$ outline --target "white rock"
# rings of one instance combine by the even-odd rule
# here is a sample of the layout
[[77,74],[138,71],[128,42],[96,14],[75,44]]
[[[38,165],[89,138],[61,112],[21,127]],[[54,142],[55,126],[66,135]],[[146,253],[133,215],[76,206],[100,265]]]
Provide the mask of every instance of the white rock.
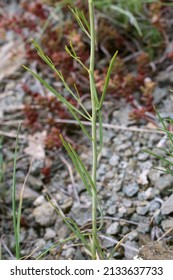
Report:
[[45,200],[43,195],[41,195],[37,197],[33,203],[34,206],[38,206],[42,204],[43,204],[43,203]]
[[54,208],[52,206],[49,202],[44,202],[42,205],[38,206],[33,210],[33,214],[37,223],[43,226],[47,226],[51,225],[55,221],[56,215],[54,212]]

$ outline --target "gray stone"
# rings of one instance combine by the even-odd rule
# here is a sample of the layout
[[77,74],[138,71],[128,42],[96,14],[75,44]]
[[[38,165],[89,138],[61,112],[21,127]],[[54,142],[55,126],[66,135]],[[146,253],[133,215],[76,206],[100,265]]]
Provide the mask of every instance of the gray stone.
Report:
[[143,153],[139,153],[138,156],[138,160],[141,161],[145,161],[149,158],[149,154],[148,154],[144,152]]
[[76,204],[74,204],[71,210],[71,216],[72,218],[78,225],[83,226],[85,224],[91,219],[92,215],[92,211],[91,207],[80,207]]
[[159,189],[162,193],[163,192],[167,190],[172,187],[173,187],[173,176],[169,174],[164,174],[164,175],[159,177],[159,178],[155,180],[154,187]]
[[131,142],[125,142],[125,143],[118,145],[116,149],[118,151],[124,151],[131,147]]
[[162,99],[166,96],[168,91],[167,91],[165,87],[164,88],[156,87],[153,92],[152,94],[154,98],[154,100],[153,104],[159,104]]
[[149,211],[151,212],[155,212],[158,208],[159,210],[161,206],[161,203],[155,200],[152,200],[150,203],[149,207]]
[[[173,83],[173,71],[168,71],[170,72],[166,71],[161,71],[156,78],[156,79],[158,82],[166,84]],[[164,89],[166,92],[166,93],[168,92]]]
[[110,158],[111,154],[110,151],[111,150],[105,147],[104,146],[101,153],[102,157],[106,158]]
[[35,217],[36,222],[42,226],[48,226],[54,223],[56,216],[53,206],[48,202],[45,202],[41,205],[36,207],[33,211],[34,219]]
[[127,185],[123,187],[123,190],[125,194],[129,197],[131,197],[135,195],[139,190],[139,187],[137,183],[133,183],[128,185]]
[[[40,195],[35,191],[31,189],[31,188],[26,185],[25,185],[23,193],[23,200],[27,201],[28,202],[33,202],[33,200],[34,200]],[[16,197],[18,201],[20,198],[21,193],[23,186],[23,184],[17,184],[16,187]]]
[[148,205],[144,206],[137,206],[136,208],[136,212],[140,215],[144,216],[148,211]]
[[123,199],[123,205],[127,208],[132,206],[132,201],[129,199]]
[[129,157],[130,157],[134,154],[133,153],[132,149],[128,148],[126,151],[125,149],[124,156]]
[[138,193],[138,199],[139,201],[143,201],[147,199],[147,196],[145,192],[143,191],[142,191]]
[[38,206],[44,203],[42,202],[45,202],[45,199],[43,195],[38,196],[34,201],[33,204],[34,206]]
[[38,248],[39,251],[41,249],[45,246],[46,242],[45,240],[41,238],[42,239],[37,239],[37,241],[35,243],[35,248]]
[[129,241],[131,241],[138,240],[139,236],[138,235],[138,231],[137,230],[135,231],[131,231],[128,235],[127,237]]
[[111,205],[107,210],[108,211],[106,211],[108,215],[114,215],[116,212],[117,207],[115,205]]
[[143,170],[137,180],[138,184],[144,185],[144,186],[148,185],[149,181],[148,180],[147,175],[149,171],[150,170],[144,169],[146,170]]
[[97,174],[98,173],[100,175],[105,175],[106,173],[106,164],[100,164],[98,168]]
[[64,213],[68,213],[70,210],[73,204],[73,198],[69,196],[70,197],[65,197],[63,201],[62,205],[60,205],[61,208]]
[[65,250],[63,256],[64,254],[65,259],[72,259],[75,253],[75,248],[74,247],[70,247]]
[[120,232],[120,226],[118,222],[114,222],[107,228],[106,233],[111,235],[115,235]]
[[170,219],[163,220],[161,223],[161,225],[163,229],[165,232],[172,228],[173,228],[173,218],[168,218]]
[[39,178],[37,178],[31,175],[29,175],[27,181],[31,186],[33,189],[38,191],[42,188],[43,184],[42,180]]
[[110,248],[114,246],[115,246],[115,242],[112,238],[112,240],[108,238],[109,239],[106,238],[105,240],[105,237],[102,243],[102,247],[105,248]]
[[154,185],[157,180],[159,180],[160,176],[160,174],[161,174],[159,170],[154,169],[150,169],[148,175],[148,177],[151,183]]
[[173,193],[163,204],[161,210],[162,214],[165,215],[169,214],[173,212]]
[[138,245],[136,241],[131,241],[127,240],[125,243],[124,250],[125,259],[127,260],[131,260],[135,257],[138,252],[139,247],[138,246]]
[[117,166],[119,163],[119,156],[118,155],[114,155],[110,158],[109,163],[111,166]]
[[156,193],[155,189],[154,189],[150,187],[145,191],[146,199],[151,199],[155,197]]
[[108,171],[105,175],[105,179],[112,179],[114,176],[114,172],[113,174],[112,170]]
[[56,235],[56,232],[51,228],[46,228],[46,233],[45,231],[44,239],[47,240],[53,239]]
[[118,208],[118,217],[121,218],[123,217],[126,212],[127,214],[127,209],[123,206],[122,206]]

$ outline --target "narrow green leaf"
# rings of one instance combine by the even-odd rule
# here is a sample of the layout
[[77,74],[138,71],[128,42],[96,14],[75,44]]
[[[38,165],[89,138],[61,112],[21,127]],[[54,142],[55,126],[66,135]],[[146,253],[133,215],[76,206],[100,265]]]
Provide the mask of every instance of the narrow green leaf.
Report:
[[90,196],[92,195],[91,190],[91,188],[87,180],[87,178],[83,169],[80,163],[73,154],[69,146],[65,140],[63,138],[61,134],[60,137],[60,138],[63,144],[63,146],[64,146],[72,161],[76,169],[79,174],[82,181],[86,189],[90,195]]
[[88,69],[83,63],[80,59],[80,57],[79,57],[75,54],[74,56],[74,52],[73,54],[67,45],[64,47],[66,52],[74,59],[88,72],[89,70]]
[[15,146],[14,158],[13,167],[13,173],[12,190],[12,202],[13,220],[13,226],[14,230],[15,242],[16,258],[19,259],[20,259],[20,234],[19,229],[17,224],[17,220],[16,211],[17,211],[16,206],[16,165],[17,161],[18,143],[18,137],[20,129],[20,124],[19,124],[17,132],[17,134]]
[[96,108],[99,108],[99,103],[97,91],[95,85],[94,75],[91,70],[89,70],[90,80],[91,80],[90,85],[92,91],[94,95]]
[[64,213],[62,216],[61,212],[51,200],[50,198],[49,200],[49,196],[47,196],[48,200],[58,214],[59,215],[61,216],[63,220],[70,229],[74,234],[77,238],[79,238],[89,251],[91,251],[91,248],[84,236],[80,230],[80,229],[76,223],[71,219],[65,216]]
[[163,129],[161,128],[162,131],[166,132],[167,135],[173,146],[173,133],[169,131],[168,130],[167,126],[166,125],[163,118],[162,118],[160,114],[156,109],[154,106],[154,108],[155,110],[159,119],[159,120],[161,123],[163,127]]
[[37,74],[30,69],[24,65],[23,64],[23,68],[30,72],[35,78],[41,82],[41,84],[42,84],[51,92],[64,104],[66,105],[68,109],[69,109],[69,108],[73,110],[77,113],[82,116],[86,119],[88,120],[88,117],[86,116],[79,110],[70,103],[59,93],[51,86],[45,81]]
[[69,8],[74,16],[77,22],[84,33],[90,38],[91,38],[91,37],[88,31],[87,30],[87,29],[90,30],[89,25],[89,24],[86,19],[83,13],[84,12],[82,12],[78,9],[76,8],[74,9],[69,6]]
[[76,159],[80,164],[83,171],[87,178],[92,189],[93,189],[96,195],[97,191],[95,184],[94,186],[94,184],[90,175],[82,161],[76,152],[70,144],[68,142],[68,145]]
[[153,152],[149,150],[146,149],[144,150],[143,151],[159,159],[165,163],[169,165],[172,165],[173,167],[173,162],[170,161],[165,158],[166,157],[160,156],[160,155]]
[[114,5],[110,5],[110,9],[114,10],[125,15],[129,18],[130,23],[135,27],[140,37],[141,35],[142,37],[142,32],[139,25],[138,24],[137,20],[136,19],[132,13],[130,11],[126,10],[125,10],[119,7]]
[[81,128],[84,133],[89,139],[91,142],[92,140],[91,135],[89,133],[82,122],[80,120],[76,114],[75,114],[74,110],[70,107],[68,108],[71,113],[76,120],[79,124]]
[[102,113],[100,109],[98,112],[99,129],[99,143],[100,141],[98,154],[99,155],[103,147],[103,133],[102,118]]
[[108,87],[110,78],[112,71],[113,66],[118,53],[118,51],[116,51],[110,62],[106,76],[106,77],[103,90],[99,106],[99,109],[101,109],[105,98],[105,96],[107,92]]

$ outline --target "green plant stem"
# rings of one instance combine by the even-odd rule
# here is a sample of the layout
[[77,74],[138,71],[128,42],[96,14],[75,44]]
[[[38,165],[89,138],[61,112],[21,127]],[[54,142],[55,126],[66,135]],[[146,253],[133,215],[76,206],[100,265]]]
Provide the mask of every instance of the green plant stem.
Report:
[[[94,73],[95,55],[95,33],[94,12],[94,5],[92,0],[88,0],[89,11],[90,23],[91,47],[90,45],[90,67],[89,71],[90,87],[91,93],[92,113],[92,157],[93,155],[92,164],[92,180],[95,186],[96,186],[96,181],[97,161],[97,142],[96,131],[97,113],[96,106],[95,87],[93,77]],[[96,192],[93,188],[92,191],[92,259],[95,260],[96,258],[96,253],[97,235],[97,225],[96,221],[97,217],[97,196]]]
[[18,143],[18,137],[20,128],[20,124],[19,123],[17,134],[15,146],[14,160],[13,167],[13,175],[12,192],[12,202],[13,220],[13,224],[15,240],[16,245],[15,243],[16,257],[18,259],[20,259],[20,234],[19,229],[17,225],[16,207],[16,165],[17,161]]

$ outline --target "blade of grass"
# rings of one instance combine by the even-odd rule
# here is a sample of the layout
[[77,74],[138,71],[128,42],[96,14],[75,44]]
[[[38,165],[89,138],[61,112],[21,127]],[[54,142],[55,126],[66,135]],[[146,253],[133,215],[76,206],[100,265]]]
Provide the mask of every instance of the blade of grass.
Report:
[[47,194],[47,198],[50,203],[55,210],[58,214],[59,215],[60,215],[64,222],[70,229],[78,239],[82,241],[82,242],[89,251],[91,251],[91,248],[81,231],[76,222],[75,222],[71,219],[65,216],[61,209],[54,204],[51,200]]
[[100,109],[98,112],[99,129],[99,149],[97,153],[98,153],[97,157],[99,155],[103,147],[103,132],[102,117],[102,113]]
[[75,167],[81,178],[81,179],[89,194],[92,195],[91,190],[92,187],[94,187],[93,183],[89,174],[81,160],[70,144],[66,142],[62,136],[61,134],[60,136],[60,140],[61,138],[62,143],[69,155]]
[[173,134],[170,132],[169,132],[167,127],[164,121],[164,120],[159,113],[158,110],[156,110],[155,106],[154,108],[155,110],[159,119],[159,120],[163,127],[163,129],[160,129],[165,132],[166,132],[167,135],[173,146]]
[[110,9],[111,9],[123,14],[128,17],[130,22],[136,29],[140,37],[141,35],[142,37],[142,32],[139,25],[138,24],[138,23],[136,19],[132,13],[130,11],[126,10],[123,9],[119,7],[114,5],[110,5]]
[[13,224],[15,240],[15,246],[16,258],[19,259],[20,259],[20,239],[20,234],[19,230],[17,226],[16,205],[16,165],[17,161],[18,143],[18,137],[20,129],[20,125],[22,124],[19,124],[17,132],[17,134],[15,146],[14,158],[13,167],[13,174],[12,191],[12,206]]
[[77,113],[84,117],[84,118],[88,119],[89,118],[85,115],[79,110],[75,107],[63,97],[52,87],[46,82],[37,74],[25,66],[22,66],[27,70],[36,78],[50,91],[56,96],[57,96],[60,101],[65,105],[66,105],[68,109],[79,124],[81,128],[85,134],[90,140],[91,142],[91,137],[87,130],[80,120],[79,119],[76,114]]
[[3,137],[0,137],[0,183],[2,183],[4,179],[4,172],[3,168],[4,170],[3,165],[3,157],[2,153],[3,143],[2,145],[3,141]]
[[103,92],[102,93],[100,102],[99,106],[99,110],[101,109],[105,98],[106,92],[107,94],[107,90],[109,83],[110,78],[112,71],[113,66],[118,53],[118,51],[116,51],[110,62],[106,76],[106,78],[104,84]]
[[32,165],[34,158],[32,158],[31,161],[28,172],[26,176],[23,184],[22,187],[20,194],[19,203],[17,217],[17,231],[20,235],[20,231],[21,215],[22,209],[23,199],[23,195],[26,183],[27,180],[31,170]]

